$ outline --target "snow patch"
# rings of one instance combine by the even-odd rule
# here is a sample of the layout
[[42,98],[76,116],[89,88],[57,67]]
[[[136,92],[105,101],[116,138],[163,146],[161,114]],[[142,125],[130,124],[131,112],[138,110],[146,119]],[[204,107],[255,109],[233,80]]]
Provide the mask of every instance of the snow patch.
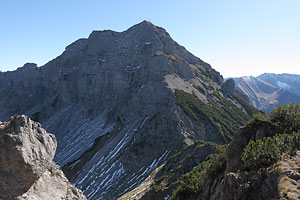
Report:
[[141,125],[140,124],[139,129],[141,129],[144,125],[146,121],[147,121],[149,117],[147,116],[143,121]]
[[283,89],[289,90],[291,87],[290,85],[284,82],[277,81],[276,83],[278,87],[282,88]]

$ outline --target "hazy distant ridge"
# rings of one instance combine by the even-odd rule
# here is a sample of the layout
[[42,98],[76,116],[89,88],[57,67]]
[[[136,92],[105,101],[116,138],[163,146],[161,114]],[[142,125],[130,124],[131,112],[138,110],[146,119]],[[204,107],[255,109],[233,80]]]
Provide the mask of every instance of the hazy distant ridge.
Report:
[[279,104],[285,105],[291,102],[300,103],[300,75],[292,74],[283,74],[265,73],[256,77],[250,76],[245,76],[241,77],[233,78],[236,84],[236,89],[240,91],[249,97],[249,103],[259,109],[266,112],[270,111]]

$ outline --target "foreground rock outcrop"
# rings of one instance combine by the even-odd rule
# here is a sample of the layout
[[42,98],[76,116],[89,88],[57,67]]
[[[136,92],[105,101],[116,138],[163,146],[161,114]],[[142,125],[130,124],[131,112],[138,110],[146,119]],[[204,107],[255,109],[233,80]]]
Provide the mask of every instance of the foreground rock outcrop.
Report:
[[69,183],[64,174],[56,164],[52,161],[54,157],[57,145],[56,139],[54,135],[48,133],[42,128],[40,124],[33,121],[24,115],[12,117],[9,121],[0,124],[0,199],[50,199],[86,199],[80,190],[79,190]]
[[205,188],[207,193],[206,192],[207,197],[202,194],[195,197],[195,199],[226,200],[261,200],[278,199],[282,200],[285,199],[289,199],[296,200],[300,198],[300,172],[299,168],[300,164],[300,151],[296,151],[296,153],[292,156],[287,155],[283,156],[282,160],[275,164],[271,167],[258,173],[246,174],[241,173],[233,172],[226,173],[222,179],[217,179],[214,181],[208,182],[211,184],[207,184]]

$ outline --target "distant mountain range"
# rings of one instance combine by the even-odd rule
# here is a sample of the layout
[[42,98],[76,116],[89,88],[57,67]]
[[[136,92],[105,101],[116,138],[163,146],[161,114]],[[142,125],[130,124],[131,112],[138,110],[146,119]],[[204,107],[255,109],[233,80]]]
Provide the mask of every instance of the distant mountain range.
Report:
[[268,113],[270,111],[279,104],[284,105],[294,102],[300,104],[300,75],[290,74],[283,74],[265,73],[256,77],[250,76],[245,76],[236,78],[232,78],[235,82],[237,90],[243,93],[249,97],[249,103],[258,109]]

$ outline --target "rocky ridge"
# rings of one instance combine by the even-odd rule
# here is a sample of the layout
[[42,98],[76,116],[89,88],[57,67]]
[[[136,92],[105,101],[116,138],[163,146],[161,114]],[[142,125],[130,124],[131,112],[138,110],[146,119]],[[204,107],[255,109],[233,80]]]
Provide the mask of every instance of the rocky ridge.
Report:
[[57,143],[54,135],[46,132],[41,126],[41,124],[35,122],[23,115],[13,117],[4,123],[0,122],[0,199],[21,199],[19,200],[46,199],[52,200],[59,199],[75,199],[82,200],[86,199],[82,192],[69,183],[69,182],[60,168],[52,161],[55,154]]
[[299,88],[300,82],[300,75],[294,74],[289,74],[285,73],[281,74],[267,73],[265,73],[258,76],[257,77],[257,78],[266,82],[273,85],[286,90],[293,94],[300,96],[300,86]]
[[247,76],[238,78],[234,78],[236,85],[236,89],[245,95],[249,98],[249,103],[258,109],[263,111],[268,112],[275,108],[279,104],[286,105],[292,102],[300,103],[300,98],[298,90],[298,86],[300,82],[300,76],[296,75],[286,74],[270,74],[266,73],[261,75],[257,77]]

